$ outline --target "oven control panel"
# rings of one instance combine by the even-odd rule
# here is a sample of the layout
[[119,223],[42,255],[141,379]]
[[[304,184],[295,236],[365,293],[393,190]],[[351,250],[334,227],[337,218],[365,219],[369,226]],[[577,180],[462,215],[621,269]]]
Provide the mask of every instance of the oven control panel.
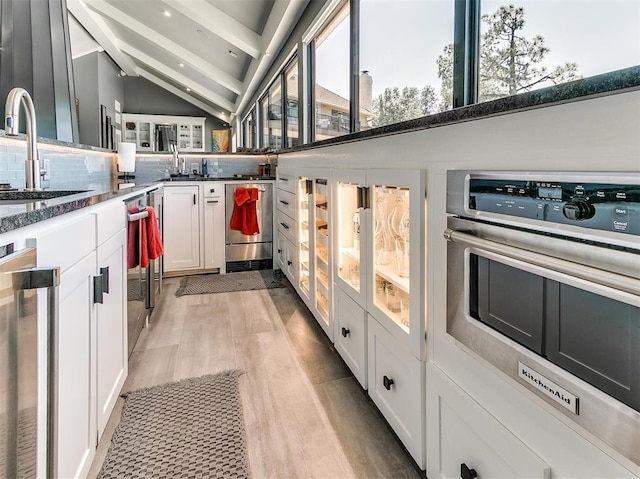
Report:
[[640,235],[640,184],[619,184],[591,182],[547,181],[476,178],[470,177],[469,184],[467,207],[471,210],[494,213],[514,217],[535,219],[551,223],[568,224],[606,231]]

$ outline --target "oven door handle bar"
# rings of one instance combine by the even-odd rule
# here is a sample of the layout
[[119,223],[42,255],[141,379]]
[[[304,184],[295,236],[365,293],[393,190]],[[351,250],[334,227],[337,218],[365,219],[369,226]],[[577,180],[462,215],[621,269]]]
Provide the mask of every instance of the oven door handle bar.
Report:
[[148,211],[145,210],[138,213],[127,214],[127,216],[128,222],[132,222],[147,218],[149,215]]
[[559,273],[584,280],[613,290],[625,292],[640,297],[640,280],[627,276],[553,257],[477,237],[468,233],[447,229],[444,233],[444,237],[449,241],[464,244],[485,251],[533,265]]

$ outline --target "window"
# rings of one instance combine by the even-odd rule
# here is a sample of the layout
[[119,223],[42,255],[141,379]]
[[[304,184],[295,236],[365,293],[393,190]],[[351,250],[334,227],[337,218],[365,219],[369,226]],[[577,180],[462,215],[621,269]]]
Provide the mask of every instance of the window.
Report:
[[242,124],[243,132],[243,146],[247,148],[254,148],[255,140],[255,108],[246,117]]
[[[350,25],[349,4],[347,3],[315,38],[311,44],[313,62],[314,80],[313,94],[314,98],[314,110],[313,139],[317,141],[349,133],[350,103]],[[341,128],[346,117],[346,130]]]
[[285,70],[286,107],[285,123],[286,139],[286,147],[292,147],[297,146],[299,142],[299,130],[298,107],[298,62],[295,58]]
[[360,130],[406,121],[438,112],[451,107],[451,90],[446,88],[447,75],[452,69],[453,57],[449,58],[442,54],[453,41],[454,4],[453,0],[432,0],[428,1],[396,0],[391,9],[388,0],[359,0],[359,70],[359,118]]
[[268,109],[269,113],[268,120],[268,145],[273,150],[277,150],[282,148],[282,99],[281,76],[279,76],[269,88],[268,98],[269,102]]
[[567,0],[544,2],[537,0],[519,0],[512,2],[493,0],[483,0],[481,4],[481,30],[479,60],[479,102],[487,101],[636,65],[640,58],[640,2],[627,0],[617,0],[582,2]]
[[267,94],[259,101],[260,113],[260,129],[261,133],[260,138],[260,147],[263,148],[269,146],[269,99]]

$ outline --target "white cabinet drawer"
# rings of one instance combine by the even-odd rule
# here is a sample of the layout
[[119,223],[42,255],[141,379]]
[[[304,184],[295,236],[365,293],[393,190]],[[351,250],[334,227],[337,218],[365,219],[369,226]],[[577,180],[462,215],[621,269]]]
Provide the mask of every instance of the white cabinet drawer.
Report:
[[280,211],[277,211],[276,216],[277,221],[276,226],[278,231],[282,233],[285,237],[295,244],[296,242],[296,222],[290,217],[284,214]]
[[334,319],[336,328],[334,336],[335,348],[349,367],[364,389],[367,389],[367,316],[365,311],[353,300],[337,286],[334,290],[336,294],[335,296],[334,311],[335,315]]
[[278,189],[276,190],[277,200],[277,209],[293,219],[296,219],[296,212],[295,203],[296,199],[295,194],[285,190]]
[[424,363],[416,358],[408,351],[369,314],[368,319],[368,392],[372,399],[419,466],[424,468],[424,443],[425,431],[424,408]]
[[459,478],[462,464],[470,469],[474,469],[480,478],[532,478],[547,479],[551,477],[550,467],[534,452],[502,425],[489,413],[456,385],[447,379],[435,366],[429,365],[426,372],[427,396],[427,419],[430,424],[427,439],[428,462],[427,474],[428,478]]
[[277,188],[287,191],[291,193],[295,193],[296,179],[295,175],[289,172],[282,172],[278,171],[276,184]]
[[[90,253],[96,248],[96,215],[89,214],[66,221],[57,221],[55,227],[40,234],[37,239],[38,257],[38,267],[59,266],[62,273]],[[124,208],[121,217],[124,222]]]
[[203,182],[203,189],[205,198],[214,197],[219,197],[223,195],[225,188],[224,182],[212,181],[210,182]]
[[117,233],[126,226],[126,215],[124,202],[119,200],[115,200],[109,202],[104,206],[95,211],[97,226],[97,244],[100,245]]

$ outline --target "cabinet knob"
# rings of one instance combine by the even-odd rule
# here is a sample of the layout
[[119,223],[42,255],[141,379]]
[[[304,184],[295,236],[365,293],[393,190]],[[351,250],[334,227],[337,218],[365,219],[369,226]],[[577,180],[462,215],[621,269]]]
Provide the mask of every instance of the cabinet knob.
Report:
[[471,469],[464,463],[462,463],[460,467],[460,475],[461,479],[473,479],[477,477],[478,475],[475,469],[471,468]]
[[288,266],[291,266],[292,265],[292,261],[288,260],[287,263]]
[[279,254],[282,253],[282,249],[277,249],[277,253]]
[[345,338],[350,335],[350,330],[345,328],[346,327],[342,327],[341,329],[341,333],[344,338]]
[[385,388],[385,389],[389,391],[394,383],[394,380],[390,378],[385,375],[384,377],[383,375],[383,385]]

